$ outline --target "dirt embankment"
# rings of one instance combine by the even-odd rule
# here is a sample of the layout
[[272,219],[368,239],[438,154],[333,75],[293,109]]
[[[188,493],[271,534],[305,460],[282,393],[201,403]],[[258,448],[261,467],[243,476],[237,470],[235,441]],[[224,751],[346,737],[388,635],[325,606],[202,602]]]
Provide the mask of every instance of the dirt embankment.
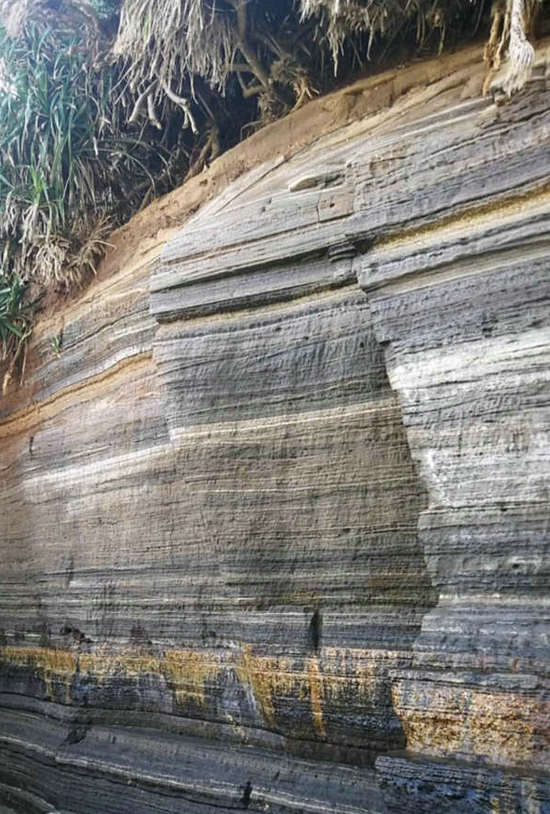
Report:
[[[201,173],[170,193],[154,201],[109,237],[109,247],[95,279],[85,291],[70,298],[74,301],[88,296],[94,287],[135,259],[136,254],[145,255],[156,251],[200,206],[220,193],[226,186],[245,172],[276,156],[292,157],[319,138],[351,123],[373,115],[391,106],[394,101],[409,90],[431,84],[471,64],[480,64],[482,56],[481,48],[476,45],[439,58],[400,66],[376,75],[361,79],[344,88],[314,100],[283,118],[265,127],[219,157]],[[479,86],[479,77],[475,77],[476,90]],[[49,307],[43,318],[50,315]]]

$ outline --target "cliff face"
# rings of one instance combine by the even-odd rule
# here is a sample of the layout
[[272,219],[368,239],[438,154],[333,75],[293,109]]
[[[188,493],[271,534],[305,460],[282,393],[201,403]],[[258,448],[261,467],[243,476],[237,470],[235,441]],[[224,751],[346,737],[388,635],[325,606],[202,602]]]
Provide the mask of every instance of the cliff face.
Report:
[[[1,532],[0,792],[7,810],[94,812],[205,812],[243,809],[273,812],[545,812],[550,811],[549,572],[550,273],[550,97],[543,54],[526,92],[502,106],[478,94],[483,77],[476,50],[415,72],[417,86],[407,91],[398,72],[334,96],[342,121],[288,149],[242,174],[158,247],[140,254],[136,229],[136,258],[66,309],[63,325],[47,319],[38,327],[25,390],[5,402],[1,423]],[[311,108],[312,125],[330,109],[330,99]],[[293,117],[263,138],[291,135]],[[368,104],[380,107],[364,118],[349,113]]]

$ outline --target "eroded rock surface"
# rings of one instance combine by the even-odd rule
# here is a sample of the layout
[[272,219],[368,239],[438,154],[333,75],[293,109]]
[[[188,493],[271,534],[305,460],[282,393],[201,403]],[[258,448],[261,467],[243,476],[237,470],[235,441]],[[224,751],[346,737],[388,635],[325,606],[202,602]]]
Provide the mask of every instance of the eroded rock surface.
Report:
[[550,340],[550,99],[543,50],[527,91],[504,106],[479,96],[482,74],[474,51],[434,81],[401,95],[391,106],[320,138],[290,159],[276,158],[244,175],[204,207],[157,253],[122,270],[64,316],[61,353],[55,353],[51,327],[39,328],[28,376],[33,399],[7,402],[2,415],[0,655],[0,796],[7,810],[94,812],[200,812],[240,810],[279,812],[544,812],[550,810],[550,713],[548,639]]

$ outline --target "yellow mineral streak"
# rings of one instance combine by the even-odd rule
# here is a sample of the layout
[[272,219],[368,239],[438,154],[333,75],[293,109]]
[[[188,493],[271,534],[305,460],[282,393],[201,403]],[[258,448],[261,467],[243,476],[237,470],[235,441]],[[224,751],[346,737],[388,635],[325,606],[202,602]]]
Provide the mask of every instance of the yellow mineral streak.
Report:
[[80,671],[93,676],[100,684],[111,680],[116,674],[125,678],[134,679],[147,674],[157,674],[161,673],[160,658],[130,650],[124,650],[116,653],[110,653],[98,651],[94,653],[80,655],[79,660]]
[[193,704],[203,707],[206,705],[206,683],[216,678],[222,667],[219,661],[214,660],[212,654],[196,651],[190,650],[171,650],[166,652],[161,662],[161,670],[170,686],[172,687],[179,705],[183,707]]
[[310,701],[314,731],[321,737],[327,737],[323,717],[324,686],[318,659],[312,658],[299,661],[293,666],[288,659],[254,656],[250,645],[244,645],[240,661],[236,666],[237,675],[242,684],[249,685],[267,726],[276,726],[276,699],[283,700],[288,704],[292,698]]
[[506,693],[442,687],[433,688],[417,687],[411,682],[396,682],[393,688],[394,706],[402,722],[407,740],[407,746],[411,751],[438,756],[473,754],[502,766],[535,765],[550,749],[550,703],[540,698],[516,693]]
[[323,716],[323,701],[324,697],[323,680],[320,672],[318,659],[312,658],[307,660],[312,716],[314,727],[318,735],[323,738],[326,738],[326,731]]
[[336,701],[342,697],[360,699],[362,704],[372,704],[376,702],[380,684],[384,682],[388,668],[392,668],[403,654],[399,652],[393,652],[360,649],[324,648],[322,662],[324,688],[324,695],[327,700]]
[[255,655],[251,644],[244,644],[240,650],[227,654],[189,649],[172,649],[156,655],[132,646],[114,652],[105,648],[89,653],[78,654],[67,650],[4,647],[0,652],[0,659],[5,662],[28,667],[44,680],[48,697],[53,699],[54,683],[65,682],[66,702],[70,703],[71,682],[76,672],[87,675],[101,686],[117,680],[137,681],[146,675],[163,678],[181,708],[206,707],[217,677],[225,671],[234,670],[242,685],[249,688],[267,727],[277,727],[277,706],[287,709],[294,699],[307,703],[311,709],[312,730],[321,739],[327,738],[326,707],[353,704],[376,705],[378,685],[387,669],[400,654],[384,654],[374,651],[325,648],[319,656],[293,659]]
[[269,726],[275,726],[275,711],[273,697],[276,676],[280,669],[276,659],[253,656],[251,645],[245,645],[240,659],[236,665],[236,670],[238,677],[242,684],[250,686],[256,701],[261,710],[265,722]]
[[137,653],[133,650],[121,651],[115,654],[85,654],[80,657],[80,671],[92,674],[101,684],[117,675],[134,680],[146,674],[163,676],[174,693],[177,703],[181,706],[198,705],[204,707],[206,700],[205,683],[219,673],[221,665],[212,655],[204,652],[187,649],[166,651],[161,657]]
[[0,651],[0,660],[7,663],[31,668],[45,684],[47,697],[54,701],[54,682],[65,684],[65,702],[70,703],[71,683],[77,667],[77,658],[72,651],[42,648],[2,647]]
[[129,649],[113,653],[98,651],[94,653],[79,655],[70,651],[52,649],[3,647],[0,652],[0,660],[7,663],[30,668],[45,682],[47,697],[53,700],[53,683],[64,681],[66,689],[66,702],[70,703],[71,682],[77,670],[92,677],[100,684],[108,683],[116,676],[126,679],[135,680],[146,675],[163,676],[173,691],[178,703],[183,706],[191,704],[204,706],[206,702],[205,683],[219,673],[222,665],[213,659],[211,654],[190,650],[168,650],[160,657]]

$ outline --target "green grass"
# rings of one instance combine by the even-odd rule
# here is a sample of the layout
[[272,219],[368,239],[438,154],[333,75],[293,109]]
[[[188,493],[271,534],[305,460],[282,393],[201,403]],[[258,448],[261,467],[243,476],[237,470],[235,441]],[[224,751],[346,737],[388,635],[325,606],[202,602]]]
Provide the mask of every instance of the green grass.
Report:
[[31,332],[31,321],[29,305],[26,301],[26,285],[17,275],[12,275],[10,279],[0,275],[0,357],[4,363],[4,372],[2,380],[2,393],[6,389],[18,364],[20,368],[24,365],[24,353],[26,342]]
[[54,27],[44,20],[27,24],[20,36],[11,36],[0,24],[0,314],[1,360],[11,379],[15,360],[21,363],[24,343],[30,332],[31,312],[26,296],[49,288],[65,289],[83,282],[95,269],[104,252],[106,238],[111,229],[138,209],[145,195],[156,190],[156,181],[166,164],[166,148],[148,137],[143,124],[127,125],[131,102],[118,64],[100,55],[101,42],[93,40],[94,34],[86,24],[69,25],[67,20],[53,18]]
[[[150,155],[153,147],[143,141],[140,132],[129,133],[125,127],[123,106],[113,101],[123,93],[118,72],[112,65],[96,71],[91,67],[86,32],[82,35],[30,26],[22,39],[12,39],[0,28],[0,50],[4,88],[0,96],[0,239],[3,251],[2,273],[9,278],[13,273],[46,285],[78,282],[86,268],[85,257],[89,258],[88,266],[93,269],[95,257],[101,253],[102,241],[119,200],[126,200],[130,185],[140,191],[154,182],[148,164],[158,160],[158,154]],[[138,196],[129,194],[130,202]]]
[[8,353],[10,342],[22,340],[27,332],[27,322],[24,313],[25,285],[18,277],[13,277],[10,281],[0,278],[0,337],[4,355]]

